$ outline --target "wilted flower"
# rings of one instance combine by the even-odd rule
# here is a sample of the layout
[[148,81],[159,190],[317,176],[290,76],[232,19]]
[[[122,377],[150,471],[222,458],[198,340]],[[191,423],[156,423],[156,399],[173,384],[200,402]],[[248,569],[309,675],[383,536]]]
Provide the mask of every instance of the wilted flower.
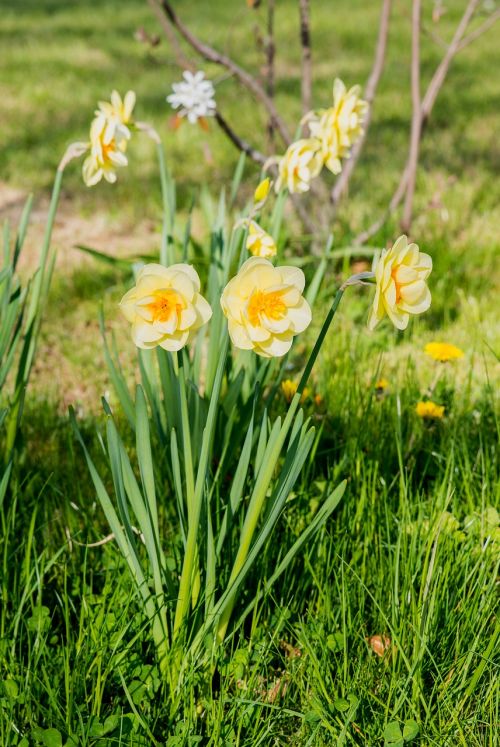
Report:
[[266,259],[252,256],[242,266],[238,273],[227,285],[222,293],[221,304],[224,313],[228,319],[228,329],[233,344],[240,349],[251,350],[264,357],[282,357],[290,349],[294,336],[306,329],[311,321],[311,309],[302,295],[305,283],[304,274],[299,268],[285,266],[275,267]]
[[120,303],[121,310],[132,326],[132,339],[139,348],[148,349],[158,345],[171,352],[181,350],[197,330],[209,320],[212,314],[212,308],[200,293],[200,281],[197,272],[189,264],[175,264],[167,267],[157,264],[147,264],[140,270],[135,286],[125,294]]
[[127,165],[128,162],[124,152],[126,148],[126,140],[117,138],[108,126],[108,122],[104,116],[98,116],[93,120],[90,130],[90,155],[85,159],[82,170],[84,182],[88,186],[94,186],[104,177],[106,181],[113,183],[117,180],[116,170]]
[[256,189],[254,193],[254,203],[260,203],[265,201],[269,193],[271,185],[271,181],[269,177],[267,177],[260,182]]
[[213,85],[210,81],[206,80],[204,72],[199,71],[194,74],[189,71],[184,71],[183,76],[183,81],[172,84],[173,93],[166,97],[167,102],[171,105],[173,109],[179,110],[179,117],[186,117],[191,124],[195,124],[201,118],[215,116],[216,104],[214,99],[215,93]]
[[278,159],[279,167],[279,175],[275,186],[277,193],[283,186],[287,187],[290,193],[302,193],[309,190],[311,181],[320,173],[323,163],[320,141],[314,138],[300,139],[289,146],[284,156]]
[[451,360],[462,358],[464,354],[462,350],[454,345],[449,343],[435,342],[425,344],[424,352],[435,360],[442,362],[447,362]]
[[416,406],[416,412],[421,418],[428,419],[442,419],[444,415],[445,407],[437,404],[429,400],[418,402]]
[[277,248],[273,237],[261,228],[261,226],[254,221],[250,221],[248,225],[248,234],[246,244],[247,250],[253,255],[259,257],[274,257],[277,253]]
[[130,90],[126,93],[123,100],[117,91],[113,90],[111,94],[111,102],[99,102],[99,108],[96,112],[97,118],[103,117],[106,121],[106,126],[103,139],[107,142],[114,138],[118,141],[130,139],[130,131],[128,125],[132,124],[132,112],[135,105],[136,95],[134,91]]
[[361,86],[355,86],[348,90],[343,82],[339,79],[335,79],[333,87],[333,106],[325,110],[310,113],[304,120],[308,122],[311,135],[320,140],[325,166],[336,175],[341,172],[341,159],[347,157],[350,149],[363,133],[363,124],[368,108],[367,102],[360,98]]
[[[287,402],[290,403],[295,395],[298,387],[297,383],[289,379],[285,379],[281,384],[281,389],[284,397]],[[309,395],[309,390],[306,386],[302,393],[300,401],[302,403],[306,400]]]
[[431,297],[426,281],[432,269],[432,258],[427,254],[421,252],[415,243],[408,244],[407,236],[399,237],[390,250],[383,250],[381,254],[374,258],[373,267],[376,283],[376,292],[372,310],[369,320],[369,328],[373,329],[383,317],[387,314],[395,326],[402,331],[407,327],[410,314],[419,314],[426,311],[430,307]]

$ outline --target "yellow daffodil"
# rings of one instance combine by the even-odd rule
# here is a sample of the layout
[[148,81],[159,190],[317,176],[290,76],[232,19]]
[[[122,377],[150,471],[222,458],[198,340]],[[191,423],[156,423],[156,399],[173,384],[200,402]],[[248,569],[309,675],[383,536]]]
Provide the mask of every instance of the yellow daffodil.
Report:
[[435,342],[427,343],[424,349],[425,353],[435,360],[442,362],[447,362],[456,359],[462,358],[464,354],[462,350],[454,345],[449,343]]
[[252,257],[243,264],[238,273],[227,285],[222,293],[221,304],[224,313],[228,320],[229,334],[234,345],[240,349],[251,350],[264,357],[279,357],[287,353],[291,346],[294,336],[306,329],[311,321],[311,309],[302,295],[305,283],[304,274],[299,268],[285,266],[275,267],[268,260],[258,257]]
[[260,203],[266,200],[270,190],[271,186],[271,181],[269,177],[268,177],[261,181],[254,192],[254,203]]
[[267,258],[275,256],[277,253],[277,248],[274,239],[254,221],[250,221],[248,225],[248,234],[246,244],[247,250],[254,256]]
[[373,267],[376,283],[376,292],[372,310],[369,321],[369,328],[373,330],[386,313],[397,328],[402,330],[407,327],[410,314],[419,314],[425,312],[431,305],[431,296],[426,281],[432,269],[432,260],[429,255],[421,252],[415,243],[408,244],[407,236],[400,236],[390,250],[383,250],[381,254],[374,258]]
[[429,400],[427,401],[421,401],[417,403],[416,408],[416,412],[421,418],[428,419],[442,419],[444,415],[445,407]]
[[310,183],[320,172],[323,165],[323,160],[320,141],[314,138],[298,140],[289,146],[284,156],[279,159],[279,175],[275,187],[277,193],[284,185],[292,194],[307,192],[310,188]]
[[136,95],[134,91],[130,90],[125,94],[123,100],[117,91],[113,90],[111,94],[111,102],[99,102],[99,108],[96,112],[97,117],[103,117],[106,122],[105,140],[114,138],[118,141],[123,139],[127,141],[130,137],[130,131],[128,125],[132,124],[132,112],[135,105]]
[[308,122],[311,135],[320,140],[324,162],[326,167],[336,175],[341,171],[341,159],[347,157],[352,146],[363,134],[363,125],[369,105],[360,96],[361,86],[355,86],[348,90],[343,82],[339,79],[335,79],[333,87],[333,106],[325,110],[310,113],[304,120]]
[[90,154],[83,163],[83,178],[86,186],[94,186],[104,177],[109,183],[113,183],[117,180],[116,170],[129,164],[124,152],[127,140],[110,137],[110,132],[107,120],[102,115],[93,120],[90,130]]
[[[284,397],[287,402],[290,403],[295,395],[298,387],[297,383],[289,379],[285,379],[281,384],[281,389]],[[306,400],[309,395],[309,389],[305,387],[301,397],[300,402],[302,403]]]
[[120,303],[121,310],[132,326],[132,339],[139,348],[147,349],[159,346],[171,352],[177,351],[184,347],[198,329],[210,320],[212,309],[200,292],[200,281],[197,273],[192,266],[185,264],[175,264],[167,267],[157,264],[147,264],[140,270],[135,286],[125,294]]

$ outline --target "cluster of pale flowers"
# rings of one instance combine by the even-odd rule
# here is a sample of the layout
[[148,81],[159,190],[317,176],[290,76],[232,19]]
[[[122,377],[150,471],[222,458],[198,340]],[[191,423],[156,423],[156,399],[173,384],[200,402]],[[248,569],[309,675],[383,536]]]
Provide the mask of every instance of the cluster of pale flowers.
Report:
[[[305,280],[302,270],[289,266],[274,266],[267,258],[255,256],[248,259],[224,288],[220,301],[223,312],[227,319],[230,338],[235,347],[244,350],[251,350],[263,357],[281,357],[290,350],[294,337],[308,328],[312,318],[311,310],[303,295]],[[147,264],[139,273],[136,284],[122,299],[120,308],[132,326],[132,338],[138,347],[146,349],[159,346],[173,353],[186,345],[200,327],[209,321],[213,310],[200,292],[200,279],[193,267],[187,264],[177,264],[167,267],[156,264]],[[426,282],[432,268],[432,260],[413,243],[408,243],[407,236],[401,236],[390,250],[385,250],[374,259],[373,272],[376,290],[368,326],[373,329],[386,313],[398,329],[405,329],[411,314],[419,314],[429,309],[431,298]]]
[[213,85],[209,80],[205,79],[205,74],[201,70],[194,73],[187,70],[183,72],[183,80],[172,85],[173,93],[166,97],[167,101],[181,118],[186,117],[189,123],[194,124],[201,120],[202,121],[207,117],[215,116],[216,109],[215,96],[215,91]]
[[348,90],[340,79],[335,79],[333,87],[333,105],[326,109],[311,111],[303,118],[302,123],[308,125],[310,136],[293,142],[282,157],[270,159],[269,164],[278,162],[279,175],[275,186],[277,192],[285,186],[291,194],[307,192],[313,179],[318,176],[324,166],[336,175],[342,170],[342,160],[349,157],[350,149],[363,133],[363,123],[366,116],[368,105],[360,96],[360,86],[354,86]]
[[132,114],[136,98],[134,91],[128,91],[122,99],[118,91],[112,91],[110,102],[100,102],[90,127],[90,140],[88,144],[89,154],[83,164],[83,178],[86,186],[93,186],[103,179],[113,184],[117,178],[116,172],[118,168],[126,166],[128,162],[126,155],[127,144],[131,136]]

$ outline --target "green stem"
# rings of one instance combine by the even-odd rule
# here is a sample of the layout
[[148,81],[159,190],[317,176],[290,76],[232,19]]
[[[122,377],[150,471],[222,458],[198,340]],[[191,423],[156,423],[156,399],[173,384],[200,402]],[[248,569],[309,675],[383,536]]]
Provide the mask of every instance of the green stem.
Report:
[[157,144],[157,149],[160,171],[161,188],[163,208],[162,228],[160,254],[160,263],[166,266],[173,263],[173,258],[171,257],[170,246],[169,226],[168,225],[170,210],[168,195],[168,179],[164,151],[161,142]]
[[[240,543],[228,584],[228,589],[234,583],[246,560],[262,510],[274,470],[300,402],[301,397],[315,362],[344,292],[343,286],[337,292],[306,365],[295,395],[291,403],[272,452],[260,471],[254,488],[241,534]],[[234,596],[225,607],[220,619],[217,634],[219,642],[223,642],[232,613],[236,597]]]
[[193,509],[192,513],[188,520],[188,532],[185,552],[179,587],[179,591],[174,621],[173,639],[175,641],[182,627],[189,608],[193,575],[197,553],[197,539],[207,471],[215,429],[221,388],[228,348],[228,335],[226,335],[224,344],[220,357],[213,388],[203,437],[196,482]]

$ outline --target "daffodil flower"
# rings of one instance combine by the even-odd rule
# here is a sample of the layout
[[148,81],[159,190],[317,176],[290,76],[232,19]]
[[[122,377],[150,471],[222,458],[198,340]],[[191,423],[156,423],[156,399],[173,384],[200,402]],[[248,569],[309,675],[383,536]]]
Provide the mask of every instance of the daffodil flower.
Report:
[[117,142],[130,139],[131,134],[129,127],[132,123],[132,113],[136,100],[136,95],[134,91],[130,90],[125,94],[123,100],[117,91],[113,90],[111,94],[111,102],[100,101],[98,110],[96,112],[96,119],[102,118],[106,122],[104,136],[105,142],[114,138]]
[[405,235],[398,238],[391,249],[382,251],[381,255],[374,257],[373,268],[376,285],[376,292],[368,327],[373,330],[383,317],[387,314],[394,325],[401,330],[407,327],[410,315],[424,313],[431,305],[431,296],[426,281],[432,270],[432,260],[430,256],[419,251],[419,247],[413,243],[409,243]]
[[93,120],[90,130],[90,154],[83,163],[83,178],[86,186],[95,186],[102,178],[111,183],[116,182],[117,177],[116,172],[118,168],[125,166],[129,163],[124,152],[126,148],[126,140],[110,136],[111,131],[104,116],[98,116]]
[[168,267],[152,263],[144,266],[138,275],[136,285],[124,295],[120,303],[120,309],[132,326],[132,338],[138,348],[149,349],[158,346],[172,352],[182,349],[194,335],[199,328],[208,322],[212,314],[212,309],[206,300],[200,293],[200,282],[198,274],[193,267],[187,264],[175,264]]
[[246,244],[247,250],[254,256],[267,258],[275,256],[277,253],[277,249],[276,244],[272,236],[265,231],[259,224],[252,220],[248,224],[248,234]]
[[[277,159],[279,172],[275,187],[277,193],[283,187],[287,187],[291,194],[307,192],[310,188],[311,181],[319,174],[323,165],[323,160],[320,141],[314,138],[298,140],[290,145],[283,157]],[[277,160],[271,158],[268,163]]]
[[294,336],[305,330],[311,322],[311,309],[302,295],[305,283],[304,273],[299,268],[283,266],[274,267],[267,259],[252,257],[243,264],[238,273],[227,285],[222,293],[221,304],[224,313],[228,320],[228,329],[233,345],[244,350],[252,350],[264,357],[280,357],[287,353],[291,346]]
[[350,149],[363,133],[363,125],[368,109],[368,104],[360,96],[361,87],[357,85],[348,90],[343,82],[339,79],[335,79],[333,87],[333,106],[324,110],[309,113],[302,121],[308,123],[311,135],[320,141],[325,166],[335,174],[341,173],[341,159],[348,157]]

